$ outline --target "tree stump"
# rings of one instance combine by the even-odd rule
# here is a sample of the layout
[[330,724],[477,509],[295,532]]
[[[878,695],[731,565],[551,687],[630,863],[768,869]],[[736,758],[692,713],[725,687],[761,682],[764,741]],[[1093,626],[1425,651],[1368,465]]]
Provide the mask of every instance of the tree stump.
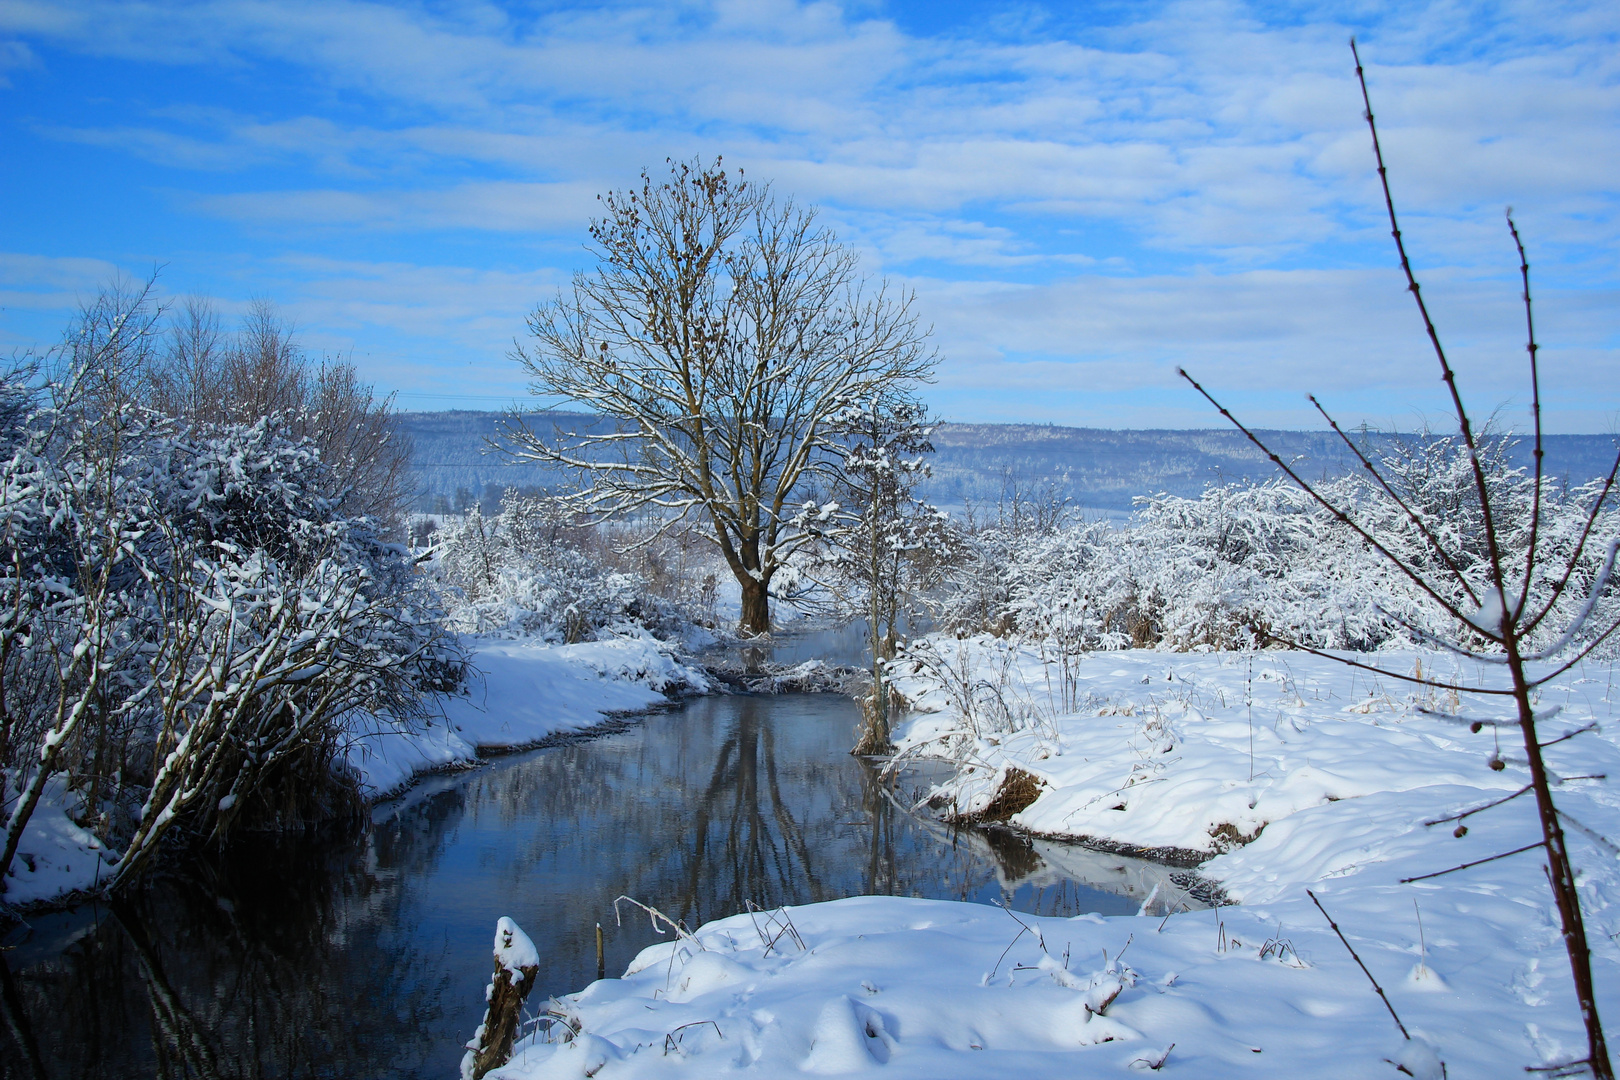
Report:
[[494,945],[494,973],[486,991],[487,1008],[483,1022],[467,1045],[461,1068],[463,1080],[480,1080],[485,1074],[509,1061],[520,1021],[523,1005],[534,983],[538,970],[538,953],[533,943],[511,918],[502,917],[497,923]]

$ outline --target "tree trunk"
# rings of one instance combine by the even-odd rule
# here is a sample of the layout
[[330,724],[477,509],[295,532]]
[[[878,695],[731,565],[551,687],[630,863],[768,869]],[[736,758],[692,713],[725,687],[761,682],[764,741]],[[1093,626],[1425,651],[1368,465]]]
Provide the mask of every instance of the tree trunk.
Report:
[[1505,642],[1521,731],[1523,736],[1548,859],[1546,871],[1560,917],[1562,935],[1569,959],[1578,1004],[1588,1038],[1587,1064],[1596,1080],[1613,1080],[1614,1074],[1597,1009],[1588,942],[1579,898],[1561,824],[1551,793],[1526,676],[1517,638],[1509,632]]
[[[888,755],[893,753],[888,715],[889,691],[884,678],[884,636],[881,630],[880,617],[878,561],[875,555],[871,562],[872,578],[870,582],[868,616],[869,643],[872,659],[871,673],[873,682],[871,695],[862,708],[864,721],[860,739],[851,752],[858,756]],[[872,549],[875,553],[877,549],[875,541]]]
[[741,616],[738,629],[746,635],[765,635],[770,633],[770,618],[768,586],[750,575],[745,574],[738,578],[742,589]]

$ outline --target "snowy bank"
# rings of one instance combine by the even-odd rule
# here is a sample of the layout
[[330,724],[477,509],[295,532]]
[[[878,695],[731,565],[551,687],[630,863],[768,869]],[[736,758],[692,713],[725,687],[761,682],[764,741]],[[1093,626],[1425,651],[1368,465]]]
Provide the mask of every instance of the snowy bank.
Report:
[[[1067,696],[1051,683],[1036,651],[985,638],[949,645],[948,660],[980,688],[977,716],[964,715],[961,692],[915,669],[893,680],[915,710],[895,736],[902,754],[945,759],[956,765],[957,777],[937,790],[937,800],[964,817],[984,812],[1014,768],[1036,779],[1035,800],[1011,815],[1010,823],[1038,834],[1211,856],[1241,846],[1284,819],[1343,800],[1447,786],[1505,795],[1528,781],[1516,730],[1503,733],[1501,772],[1487,766],[1497,746],[1491,729],[1474,735],[1454,715],[1501,709],[1297,652],[1174,654],[1144,651],[1094,653],[1080,663]],[[1612,715],[1606,665],[1572,672],[1545,691],[1542,705],[1563,709],[1545,733],[1550,737]],[[1615,733],[1586,735],[1549,751],[1553,768],[1571,776],[1620,766]],[[1406,675],[1420,670],[1472,686],[1488,674],[1439,655],[1404,653],[1360,657]],[[1566,795],[1606,799],[1607,785],[1578,781],[1563,788]],[[1007,701],[1013,722],[1003,722],[1000,701]]]
[[398,792],[421,773],[472,762],[480,751],[507,751],[532,746],[562,733],[592,728],[614,714],[637,712],[668,703],[672,694],[708,692],[711,684],[702,672],[675,659],[668,646],[643,633],[569,645],[482,639],[468,642],[473,673],[464,691],[443,701],[443,716],[407,732],[376,721],[364,725],[350,746],[348,758],[372,799]]
[[[891,897],[860,897],[766,913],[743,914],[706,925],[689,939],[655,946],[641,953],[621,979],[606,979],[550,1005],[564,1020],[518,1045],[509,1064],[489,1075],[507,1080],[577,1077],[863,1074],[900,1078],[1101,1076],[1153,1070],[1193,1077],[1395,1077],[1386,1059],[1403,1060],[1422,1078],[1426,1047],[1406,1044],[1338,941],[1321,924],[1278,920],[1281,912],[1231,908],[1171,917],[1037,918],[976,904]],[[1470,980],[1502,977],[1484,995],[1534,1016],[1509,988],[1511,965],[1485,956],[1452,987],[1437,978],[1406,981],[1417,960],[1415,952],[1376,957],[1393,999],[1414,1035],[1438,1047],[1454,1075],[1500,1075],[1503,1061],[1524,1057],[1524,1029],[1480,1023],[1482,997]],[[1568,1035],[1562,1028],[1542,1036],[1550,1047]]]
[[[66,787],[65,777],[60,773],[48,779],[41,797],[20,838],[17,853],[5,881],[3,900],[8,907],[23,908],[57,902],[94,890],[103,878],[109,876],[108,856],[99,839],[73,819],[82,816],[82,801]],[[7,776],[6,806],[15,806],[20,794]]]
[[[360,776],[365,795],[374,801],[400,792],[422,774],[474,762],[480,752],[516,750],[562,734],[596,727],[613,715],[638,712],[669,703],[669,695],[709,692],[711,683],[703,672],[676,659],[668,646],[645,634],[627,634],[571,645],[473,639],[466,642],[473,671],[464,691],[443,700],[443,715],[407,728],[373,717],[358,717],[346,759]],[[100,841],[74,822],[78,801],[53,779],[26,828],[0,900],[19,908],[71,901],[77,893],[93,890],[107,872]]]
[[[1241,906],[1192,911],[1156,892],[1136,917],[1038,918],[967,904],[872,896],[725,919],[640,955],[622,979],[600,981],[553,1004],[566,1019],[522,1045],[498,1077],[853,1074],[924,1077],[1125,1075],[1136,1069],[1192,1077],[1358,1077],[1441,1076],[1505,1076],[1583,1055],[1586,1046],[1550,894],[1533,851],[1420,881],[1411,879],[1534,843],[1540,835],[1532,803],[1521,799],[1470,817],[1463,835],[1445,818],[1515,791],[1526,776],[1506,741],[1501,772],[1488,767],[1493,735],[1416,713],[1418,704],[1448,711],[1458,703],[1299,654],[1096,653],[1083,662],[1068,712],[1053,706],[1038,658],[979,641],[975,675],[1012,701],[1017,730],[996,729],[988,710],[971,720],[953,706],[950,689],[913,675],[901,685],[921,710],[899,731],[902,746],[960,763],[960,776],[937,793],[963,813],[986,807],[1010,769],[1030,773],[1036,797],[1010,819],[1035,832],[1104,838],[1122,847],[1173,847],[1192,854]],[[1571,841],[1593,944],[1600,1012],[1620,1020],[1620,853],[1572,826]],[[1547,736],[1610,717],[1609,669],[1570,672],[1541,702],[1565,707]],[[1572,821],[1595,833],[1620,836],[1620,801],[1608,783],[1569,780],[1557,792]],[[1573,739],[1547,751],[1562,774],[1620,773],[1620,750],[1607,732]],[[1414,1041],[1404,1039],[1372,987],[1305,890],[1314,891],[1381,985]],[[1444,660],[1417,654],[1378,658],[1391,666],[1467,676]]]

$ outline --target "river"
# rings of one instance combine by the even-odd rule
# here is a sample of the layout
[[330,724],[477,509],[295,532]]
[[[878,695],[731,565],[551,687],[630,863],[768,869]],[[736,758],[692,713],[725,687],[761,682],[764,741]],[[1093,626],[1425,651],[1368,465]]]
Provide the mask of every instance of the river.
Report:
[[[400,799],[378,806],[364,835],[254,842],[220,858],[165,871],[129,902],[37,916],[7,937],[3,961],[7,1075],[35,1075],[22,1045],[35,1043],[42,1075],[50,1077],[454,1077],[464,1042],[481,1020],[494,921],[510,915],[533,937],[543,958],[533,1004],[583,987],[596,977],[595,926],[603,926],[609,976],[657,938],[643,914],[623,904],[624,925],[615,921],[614,900],[627,894],[693,926],[756,903],[769,908],[873,892],[1011,904],[1014,909],[1053,915],[1134,913],[1157,884],[1154,912],[1186,901],[1184,874],[1145,862],[991,830],[953,829],[909,812],[927,777],[910,773],[891,791],[870,764],[847,755],[858,716],[852,701],[834,694],[703,697],[588,739],[494,759],[473,772],[428,777]],[[799,660],[807,646],[788,644],[778,657]]]

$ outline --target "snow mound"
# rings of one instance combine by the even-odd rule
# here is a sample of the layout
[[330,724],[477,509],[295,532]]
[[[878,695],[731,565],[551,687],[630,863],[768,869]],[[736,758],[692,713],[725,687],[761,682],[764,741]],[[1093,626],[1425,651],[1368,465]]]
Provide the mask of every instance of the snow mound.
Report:
[[[24,828],[16,855],[4,881],[3,901],[15,907],[46,903],[80,891],[92,891],[103,878],[110,876],[107,853],[94,835],[74,822],[71,815],[79,810],[79,798],[66,789],[66,776],[61,773],[48,779],[32,817]],[[10,806],[19,796],[8,774],[2,778]]]

